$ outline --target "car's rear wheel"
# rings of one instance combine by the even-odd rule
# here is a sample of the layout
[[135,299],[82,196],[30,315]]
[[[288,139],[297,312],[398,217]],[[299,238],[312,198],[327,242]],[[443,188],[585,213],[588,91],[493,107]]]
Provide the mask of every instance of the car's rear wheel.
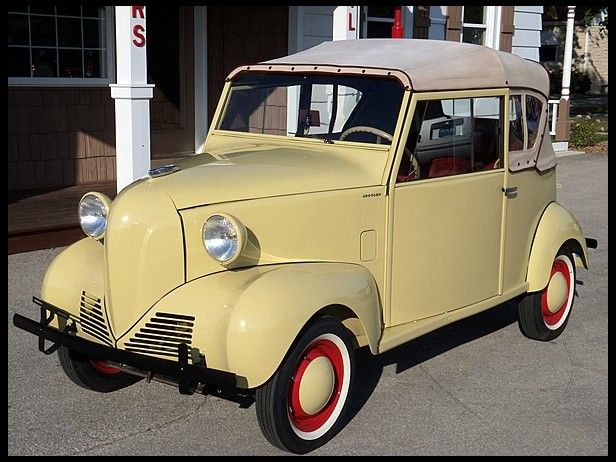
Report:
[[86,389],[104,393],[115,391],[131,385],[142,379],[140,377],[128,374],[102,360],[88,357],[84,355],[71,350],[66,347],[60,347],[58,351],[59,358],[62,369],[70,380],[81,387]]
[[351,333],[338,321],[330,317],[323,317],[314,322],[304,333],[296,343],[274,376],[264,385],[256,390],[256,408],[259,425],[266,438],[274,445],[284,450],[301,454],[314,450],[327,442],[340,430],[351,393],[354,373],[354,352]]
[[571,252],[562,247],[557,254],[552,265],[548,284],[542,291],[526,294],[520,301],[518,306],[520,330],[529,338],[544,341],[548,341],[556,338],[564,331],[569,319],[574,300],[575,288],[575,264]]

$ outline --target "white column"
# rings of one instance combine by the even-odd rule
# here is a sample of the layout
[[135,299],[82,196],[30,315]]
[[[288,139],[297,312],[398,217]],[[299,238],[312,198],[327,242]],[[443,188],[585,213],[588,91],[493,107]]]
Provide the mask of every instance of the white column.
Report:
[[195,153],[202,153],[204,148],[206,136],[208,132],[207,67],[207,6],[200,6],[194,5],[194,71],[195,105]]
[[146,35],[146,6],[115,6],[116,47],[116,69],[117,77],[116,84],[110,84],[112,97],[115,101],[116,137],[116,169],[118,193],[126,186],[147,173],[150,167],[150,129],[149,100],[153,95],[153,84],[147,84]]
[[562,88],[561,97],[567,100],[569,99],[570,89],[570,85],[572,62],[573,42],[574,28],[575,6],[568,6],[568,10],[564,56],[563,63]]
[[333,40],[350,40],[359,38],[359,6],[337,6],[334,11],[333,16]]

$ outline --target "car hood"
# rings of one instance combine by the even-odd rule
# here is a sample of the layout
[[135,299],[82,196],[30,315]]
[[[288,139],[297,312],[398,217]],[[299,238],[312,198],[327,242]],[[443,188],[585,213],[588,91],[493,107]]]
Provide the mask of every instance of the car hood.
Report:
[[212,150],[208,145],[206,153],[194,156],[178,163],[180,170],[167,175],[146,180],[154,183],[171,197],[177,208],[182,209],[225,202],[285,195],[369,186],[380,184],[387,159],[387,152],[371,150],[362,147],[355,149],[314,142],[303,142],[309,146],[293,146],[270,144],[240,143],[222,144]]

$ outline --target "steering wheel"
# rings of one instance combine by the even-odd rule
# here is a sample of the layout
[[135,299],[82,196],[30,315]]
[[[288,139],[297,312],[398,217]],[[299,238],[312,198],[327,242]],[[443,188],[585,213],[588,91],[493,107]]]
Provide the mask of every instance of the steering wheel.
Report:
[[[377,138],[377,144],[381,144],[381,139],[383,138],[387,140],[391,143],[392,139],[392,135],[380,129],[369,126],[356,126],[349,128],[342,133],[339,138],[340,141],[344,140],[348,135],[355,133],[361,133],[359,132],[374,134]],[[411,166],[407,176],[411,176],[414,172],[416,178],[420,178],[419,164],[416,158],[410,150],[406,146],[404,149],[404,155],[409,157]]]

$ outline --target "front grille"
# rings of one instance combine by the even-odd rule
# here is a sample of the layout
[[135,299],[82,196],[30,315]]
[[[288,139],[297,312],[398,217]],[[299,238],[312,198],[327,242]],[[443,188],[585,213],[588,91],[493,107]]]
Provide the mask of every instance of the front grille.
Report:
[[113,346],[113,342],[107,326],[107,323],[103,312],[101,299],[84,291],[83,290],[80,301],[80,322],[82,331],[110,346]]
[[186,343],[190,350],[195,317],[191,316],[158,312],[148,322],[135,333],[125,345],[125,350],[139,353],[152,354],[173,357],[177,357],[178,345],[181,343]]

